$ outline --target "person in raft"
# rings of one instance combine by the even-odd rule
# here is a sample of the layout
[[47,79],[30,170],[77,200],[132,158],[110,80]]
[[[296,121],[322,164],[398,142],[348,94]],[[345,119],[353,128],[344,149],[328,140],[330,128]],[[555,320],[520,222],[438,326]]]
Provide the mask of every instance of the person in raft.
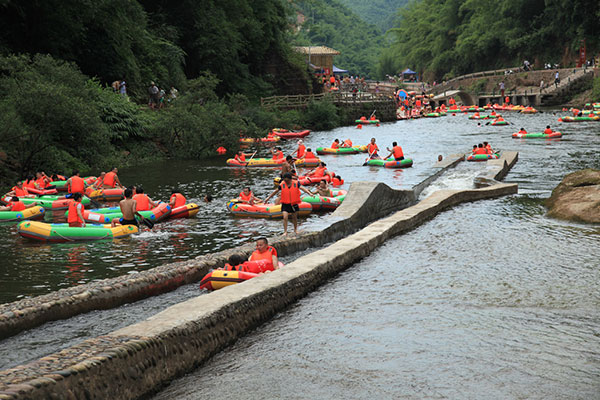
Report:
[[293,158],[290,154],[286,157],[286,161],[282,164],[280,177],[281,176],[282,178],[286,173],[290,173],[293,177],[295,179],[297,179],[297,173]]
[[6,194],[10,196],[23,197],[36,197],[33,195],[29,194],[29,191],[24,186],[22,181],[17,181],[15,186]]
[[69,204],[68,215],[67,221],[70,227],[85,227],[86,223],[83,217],[83,211],[84,207],[81,202],[82,198],[82,193],[74,193],[72,196],[72,200]]
[[372,137],[370,142],[367,146],[368,153],[369,155],[369,159],[380,159],[379,155],[378,154],[379,149],[376,143],[376,139]]
[[37,204],[36,202],[26,205],[17,197],[13,196],[10,201],[9,201],[7,206],[0,206],[0,211],[14,211],[12,212],[22,211],[28,208],[36,206]]
[[311,148],[308,148],[304,154],[304,156],[300,159],[302,160],[311,159],[315,159],[317,158],[315,154],[312,152]]
[[238,162],[242,163],[246,162],[246,157],[249,156],[241,151],[238,151],[236,155],[234,156],[234,160],[238,161]]
[[491,146],[488,142],[484,141],[483,144],[483,145],[487,152],[487,154],[494,154],[494,153]]
[[352,141],[348,138],[340,145],[340,147],[345,148],[349,148],[353,147],[353,145]]
[[395,160],[398,161],[404,160],[404,157],[402,147],[397,144],[398,143],[394,141],[392,144],[393,148],[391,150],[388,148],[386,149],[390,151],[389,155],[383,159],[387,159],[393,155]]
[[272,159],[274,160],[278,160],[286,158],[285,157],[280,147],[275,147],[277,148],[271,149],[271,151],[273,155]]
[[125,199],[121,200],[119,204],[121,210],[122,216],[121,218],[114,218],[111,222],[111,227],[115,227],[116,224],[127,225],[133,225],[138,226],[138,223],[135,217],[138,216],[143,220],[145,218],[136,210],[137,206],[137,202],[132,198],[133,194],[133,189],[127,188],[124,192]]
[[101,172],[100,175],[92,185],[94,189],[98,189],[102,188],[103,183],[106,172]]
[[338,149],[340,147],[340,143],[339,139],[336,138],[331,145],[331,148],[334,149]]
[[527,132],[523,127],[517,132],[520,134],[527,134]]
[[274,267],[272,263],[272,256],[270,261],[265,259],[249,261],[240,255],[236,254],[232,254],[228,259],[228,261],[222,269],[228,271],[238,271],[249,272],[257,274],[260,274],[272,271]]
[[307,194],[312,195],[308,190],[301,186],[297,180],[293,180],[291,174],[288,173],[283,176],[283,180],[279,186],[264,200],[267,204],[269,199],[280,192],[281,192],[281,209],[283,213],[283,217],[284,235],[287,235],[288,220],[289,214],[291,214],[294,227],[294,233],[297,233],[297,213],[299,210],[299,205],[301,201],[300,196],[300,190]]
[[238,198],[236,200],[240,202],[246,203],[251,205],[262,202],[259,198],[255,197],[250,188],[251,187],[244,187]]
[[552,134],[553,132],[553,131],[548,124],[547,126],[543,133],[546,134]]
[[476,149],[474,149],[473,154],[475,155],[484,154],[484,155],[488,154],[487,151],[482,143],[481,143],[479,144],[478,144]]
[[169,203],[171,207],[172,210],[178,207],[183,206],[186,204],[186,198],[180,193],[179,189],[173,189],[170,198]]
[[120,181],[117,174],[118,170],[116,167],[113,167],[111,171],[105,174],[103,181],[102,187],[104,188],[108,188],[123,187],[123,186]]
[[279,265],[278,257],[276,249],[268,244],[268,240],[264,237],[261,237],[256,240],[256,249],[251,255],[248,260],[251,261],[256,261],[263,260],[270,261],[273,269],[278,269]]
[[326,164],[325,163],[321,161],[317,167],[313,170],[307,173],[306,176],[321,177],[326,176],[324,175],[329,173],[327,171]]
[[66,182],[67,189],[69,194],[80,193],[83,195],[85,192],[85,181],[80,176],[80,175],[79,171],[75,170],[72,175]]
[[316,190],[315,191],[311,191],[311,194],[316,195],[318,195],[324,197],[333,197],[333,194],[326,181],[322,180],[323,181],[320,181],[318,186]]
[[300,140],[297,142],[298,146],[297,150],[295,151],[297,160],[298,159],[300,159],[304,157],[306,152],[306,148],[302,140]]
[[132,198],[132,199],[136,201],[136,211],[147,211],[157,206],[156,202],[153,202],[151,198],[144,193],[144,188],[138,185],[135,189],[135,193]]

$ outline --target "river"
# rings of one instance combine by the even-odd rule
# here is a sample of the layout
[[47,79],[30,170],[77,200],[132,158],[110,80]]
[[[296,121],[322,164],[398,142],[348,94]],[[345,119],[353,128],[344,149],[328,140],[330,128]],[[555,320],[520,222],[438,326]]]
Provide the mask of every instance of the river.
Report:
[[[592,398],[600,392],[599,285],[600,227],[546,219],[542,202],[566,173],[586,167],[598,167],[597,147],[600,141],[600,124],[560,124],[564,139],[552,141],[513,140],[509,134],[521,127],[537,132],[548,124],[557,127],[556,116],[548,112],[532,116],[506,115],[517,126],[503,127],[480,126],[461,115],[394,123],[358,130],[352,127],[312,133],[305,141],[310,148],[328,144],[336,137],[364,144],[373,136],[383,148],[396,139],[415,163],[413,168],[400,171],[361,166],[365,156],[323,156],[329,167],[347,180],[379,180],[397,188],[409,188],[428,176],[438,155],[463,152],[485,139],[496,148],[519,151],[519,161],[505,180],[519,183],[519,195],[463,205],[445,212],[406,235],[395,238],[356,265],[217,356],[204,367],[171,385],[156,398],[196,398],[206,396],[244,398],[424,398],[486,397],[495,398]],[[249,241],[256,235],[281,233],[281,221],[236,219],[229,216],[223,204],[249,182],[256,193],[263,196],[271,190],[273,170],[224,168],[222,159],[205,162],[173,161],[124,170],[119,174],[125,184],[142,183],[152,198],[167,198],[173,184],[202,206],[198,218],[157,224],[154,230],[125,240],[78,244],[39,245],[16,236],[13,225],[1,225],[0,247],[6,256],[1,280],[3,301],[39,294],[62,287],[149,268],[166,262],[191,258]],[[33,336],[31,348],[17,348],[17,336],[2,345],[15,353],[34,352],[39,356],[95,335],[105,333],[136,321],[196,292],[193,284],[164,298],[145,299],[145,314],[129,306],[119,308],[121,318],[97,317],[94,312],[81,317],[89,324],[80,329],[74,320],[52,323],[23,334]],[[485,165],[464,163],[441,179],[431,188],[471,188],[473,176]],[[300,227],[309,230],[327,223],[326,214],[310,216]],[[35,349],[36,336],[53,342],[49,347]],[[33,357],[22,354],[7,363],[13,365]],[[199,203],[205,192],[216,197],[212,203]],[[57,331],[73,330],[70,339],[61,340]],[[286,153],[295,147],[295,142],[282,145]]]

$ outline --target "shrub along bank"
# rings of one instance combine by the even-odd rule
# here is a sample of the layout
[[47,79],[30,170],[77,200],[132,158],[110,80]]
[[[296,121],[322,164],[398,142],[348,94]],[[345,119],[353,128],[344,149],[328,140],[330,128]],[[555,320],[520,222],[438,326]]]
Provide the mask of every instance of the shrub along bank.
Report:
[[306,112],[290,111],[267,111],[240,93],[219,98],[215,92],[220,80],[210,73],[203,73],[198,78],[188,81],[180,91],[181,95],[163,109],[155,111],[121,96],[80,72],[75,65],[46,55],[26,56],[27,55],[0,57],[0,89],[4,95],[0,101],[0,185],[4,188],[11,187],[15,180],[41,169],[47,173],[57,172],[69,175],[74,168],[88,174],[113,166],[132,165],[156,159],[176,157],[197,159],[215,156],[217,147],[224,146],[231,152],[237,149],[240,135],[257,137],[266,134],[267,130],[274,127],[294,128],[331,129],[347,119],[332,103],[323,102],[310,104]]

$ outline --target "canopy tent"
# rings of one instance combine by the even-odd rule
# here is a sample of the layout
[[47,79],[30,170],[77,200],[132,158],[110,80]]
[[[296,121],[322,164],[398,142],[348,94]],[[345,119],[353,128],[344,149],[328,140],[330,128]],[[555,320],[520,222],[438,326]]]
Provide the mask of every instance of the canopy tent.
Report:
[[333,73],[336,74],[341,74],[349,72],[347,71],[349,70],[344,70],[339,68],[334,65],[333,66]]
[[413,72],[410,68],[408,68],[401,73],[404,75],[412,75],[417,74],[414,70]]

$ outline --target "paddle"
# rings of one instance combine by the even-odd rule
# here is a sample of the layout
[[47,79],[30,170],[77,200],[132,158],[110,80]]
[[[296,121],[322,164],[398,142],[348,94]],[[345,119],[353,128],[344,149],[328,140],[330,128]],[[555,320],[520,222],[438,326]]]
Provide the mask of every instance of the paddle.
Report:
[[368,161],[374,156],[372,155],[376,153],[374,152],[372,153],[370,153],[368,158],[367,159],[363,164],[363,166],[367,166],[368,165]]
[[369,119],[375,114],[376,110],[377,109],[374,109],[369,118]]
[[247,167],[249,163],[253,158],[257,152],[258,151],[255,151],[250,158],[246,163],[247,164],[243,167],[245,168]]
[[147,227],[150,229],[152,229],[153,228],[155,224],[151,221],[148,219],[141,216],[136,215],[136,219],[142,223]]

